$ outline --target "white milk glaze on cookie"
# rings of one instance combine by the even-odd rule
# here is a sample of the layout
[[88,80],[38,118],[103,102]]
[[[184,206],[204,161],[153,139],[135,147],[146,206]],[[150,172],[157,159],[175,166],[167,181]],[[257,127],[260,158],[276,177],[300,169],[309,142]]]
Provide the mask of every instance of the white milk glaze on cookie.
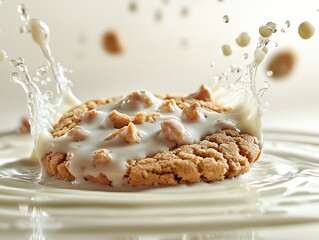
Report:
[[[85,181],[85,176],[89,175],[95,177],[102,173],[111,181],[113,186],[121,185],[123,176],[126,170],[126,161],[134,159],[142,159],[156,154],[180,145],[197,143],[206,136],[226,128],[238,129],[238,126],[244,126],[246,119],[241,116],[241,108],[225,113],[219,113],[202,109],[198,103],[194,103],[186,107],[182,110],[177,106],[174,100],[163,100],[146,91],[136,91],[123,98],[118,99],[113,102],[98,107],[94,116],[89,119],[85,112],[78,127],[74,128],[67,134],[56,138],[48,137],[42,140],[48,145],[41,151],[43,155],[39,156],[41,158],[48,152],[56,153],[60,152],[67,153],[69,157],[67,168],[71,174],[75,177],[78,182]],[[118,123],[122,118],[131,119],[129,124],[120,128],[115,128],[116,123],[111,116],[116,111]],[[140,113],[153,114],[154,117],[149,119],[142,123],[134,120]],[[99,163],[96,163],[94,157],[97,151],[107,152],[107,157],[102,154]]]

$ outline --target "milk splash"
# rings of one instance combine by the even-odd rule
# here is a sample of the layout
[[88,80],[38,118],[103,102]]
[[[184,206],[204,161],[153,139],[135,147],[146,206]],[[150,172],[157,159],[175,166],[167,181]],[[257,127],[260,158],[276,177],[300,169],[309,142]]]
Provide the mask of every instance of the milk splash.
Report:
[[[57,64],[52,55],[49,45],[49,41],[50,35],[48,26],[42,20],[31,19],[26,12],[25,7],[20,5],[19,12],[24,14],[21,18],[24,22],[23,32],[31,33],[33,39],[40,47],[47,61],[47,65],[40,68],[38,72],[39,77],[49,69],[55,82],[57,95],[53,98],[53,93],[49,91],[43,93],[40,88],[36,78],[31,78],[23,58],[11,60],[11,65],[19,70],[19,72],[12,72],[11,80],[21,85],[27,94],[28,104],[30,111],[30,115],[31,132],[34,139],[35,149],[40,160],[44,155],[43,149],[47,149],[47,144],[56,144],[48,139],[52,139],[51,135],[52,127],[64,112],[81,103],[74,95],[71,90],[71,82],[65,76],[66,71],[61,65]],[[236,80],[232,81],[228,79],[227,74],[222,74],[217,77],[216,82],[212,89],[214,100],[219,101],[225,106],[230,106],[232,110],[223,114],[224,118],[229,119],[239,131],[256,136],[262,144],[261,123],[261,113],[262,115],[261,102],[262,96],[267,87],[259,89],[256,86],[256,73],[258,66],[267,52],[266,47],[269,41],[268,38],[261,37],[257,46],[252,63],[247,66],[243,72],[242,76]]]
[[[20,84],[24,90],[27,96],[27,102],[30,113],[30,117],[31,133],[34,139],[35,150],[41,149],[40,142],[39,140],[41,135],[45,135],[50,136],[50,132],[54,123],[59,119],[64,112],[81,103],[74,95],[71,90],[72,82],[65,77],[66,69],[56,62],[51,53],[49,42],[50,34],[48,26],[43,21],[35,19],[31,19],[27,13],[25,5],[22,4],[18,6],[18,10],[21,19],[24,23],[24,26],[20,28],[20,32],[27,32],[32,34],[32,38],[40,47],[47,61],[47,65],[42,66],[38,69],[37,74],[39,77],[43,76],[50,68],[56,87],[56,94],[55,98],[52,91],[47,91],[43,93],[37,83],[38,78],[32,78],[29,73],[28,69],[24,62],[23,58],[14,59],[10,60],[10,65],[18,69],[18,71],[11,74],[11,80],[16,83]],[[46,81],[42,79],[41,84],[45,85]]]
[[[267,46],[270,40],[264,37],[260,37],[258,41],[252,62],[245,67],[241,75],[238,79],[232,80],[229,78],[227,72],[220,74],[215,77],[215,83],[212,88],[213,92],[214,100],[217,100],[225,106],[230,106],[233,110],[225,114],[227,115],[237,123],[237,127],[242,131],[258,137],[258,138],[262,143],[261,122],[261,117],[266,110],[267,105],[263,105],[262,99],[265,91],[269,88],[269,84],[268,79],[261,88],[257,87],[256,73],[259,65],[263,60],[268,51]],[[238,72],[242,70],[240,67],[236,67]],[[231,67],[235,69],[235,66]]]

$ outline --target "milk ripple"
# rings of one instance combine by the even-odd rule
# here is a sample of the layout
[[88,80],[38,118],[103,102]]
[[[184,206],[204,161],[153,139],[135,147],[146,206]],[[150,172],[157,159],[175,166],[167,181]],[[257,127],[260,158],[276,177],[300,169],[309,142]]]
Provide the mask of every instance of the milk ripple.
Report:
[[236,178],[210,184],[202,183],[189,186],[166,187],[149,189],[138,189],[134,192],[110,192],[96,185],[93,189],[105,191],[92,191],[92,185],[90,184],[80,186],[50,178],[42,181],[40,177],[40,167],[37,163],[25,158],[32,149],[32,141],[30,137],[16,134],[2,135],[0,139],[0,179],[0,228],[5,236],[15,236],[30,234],[31,239],[58,237],[67,233],[80,239],[90,236],[94,238],[96,232],[121,236],[119,239],[129,239],[125,234],[131,237],[136,235],[136,239],[143,239],[150,234],[155,239],[170,236],[174,239],[181,239],[186,236],[196,239],[213,239],[210,232],[219,230],[216,236],[231,236],[238,239],[244,234],[250,238],[253,234],[246,228],[253,228],[257,231],[266,226],[271,227],[275,226],[284,228],[293,224],[299,225],[319,222],[319,137],[315,134],[272,131],[266,131],[263,155],[248,174]]

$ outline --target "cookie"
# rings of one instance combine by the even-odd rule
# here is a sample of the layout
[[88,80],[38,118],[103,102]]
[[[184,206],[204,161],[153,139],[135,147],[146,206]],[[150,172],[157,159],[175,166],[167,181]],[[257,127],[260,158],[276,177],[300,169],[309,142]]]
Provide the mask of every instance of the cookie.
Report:
[[[168,145],[167,149],[152,153],[148,153],[146,157],[133,157],[125,161],[125,168],[120,176],[121,184],[133,186],[145,186],[174,185],[184,183],[212,182],[235,177],[249,171],[251,166],[260,156],[261,148],[257,138],[222,124],[217,131],[202,137],[197,141],[192,138],[192,134],[187,132],[186,128],[181,130],[183,125],[202,124],[206,119],[208,113],[216,114],[230,111],[230,109],[214,102],[204,89],[200,89],[197,93],[184,97],[174,95],[156,96],[162,101],[160,105],[156,107],[156,112],[147,112],[139,111],[133,116],[114,110],[107,115],[108,124],[112,123],[113,132],[104,138],[105,145],[112,146],[120,143],[125,145],[134,147],[139,145],[146,132],[140,127],[144,125],[151,126],[158,122],[162,115],[175,114],[177,107],[181,117],[181,121],[177,121],[175,115],[157,125],[160,129],[154,134]],[[66,137],[77,143],[85,144],[88,130],[80,125],[84,122],[89,123],[97,118],[99,108],[112,103],[117,106],[130,103],[133,101],[123,100],[119,101],[120,97],[104,100],[95,100],[82,104],[63,115],[52,131],[52,138],[57,139]],[[104,185],[115,186],[116,181],[111,172],[106,172],[100,169],[107,169],[116,159],[112,159],[113,150],[106,147],[92,152],[89,156],[93,171],[83,171],[83,180]],[[79,178],[69,172],[73,156],[66,151],[54,151],[50,149],[42,159],[42,165],[48,174],[62,180],[73,181]],[[133,94],[130,99],[136,99],[147,107],[152,104],[153,99],[143,95]],[[94,135],[89,137],[94,138]]]

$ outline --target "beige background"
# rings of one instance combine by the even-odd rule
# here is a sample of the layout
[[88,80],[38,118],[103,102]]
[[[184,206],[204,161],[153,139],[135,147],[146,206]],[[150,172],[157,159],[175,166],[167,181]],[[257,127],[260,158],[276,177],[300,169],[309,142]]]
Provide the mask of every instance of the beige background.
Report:
[[[172,0],[168,1],[152,0],[136,0],[138,8],[134,13],[128,11],[128,4],[132,1],[122,0],[96,0],[92,1],[74,0],[30,0],[25,2],[32,17],[42,19],[49,25],[51,32],[51,45],[54,57],[64,66],[75,71],[70,77],[74,83],[74,92],[83,100],[100,97],[107,97],[126,93],[138,89],[146,89],[157,93],[174,92],[185,94],[193,91],[202,83],[211,85],[215,74],[227,70],[230,64],[246,64],[250,61],[258,36],[258,27],[269,21],[277,22],[279,30],[270,43],[270,52],[258,73],[258,81],[262,82],[266,79],[265,68],[268,59],[278,51],[288,48],[293,50],[298,57],[297,65],[292,75],[285,79],[271,82],[271,88],[265,95],[265,100],[270,103],[270,108],[264,118],[264,127],[271,127],[315,131],[319,132],[319,100],[318,96],[319,84],[318,73],[319,51],[319,33],[307,41],[300,39],[297,33],[298,24],[306,20],[311,21],[319,29],[319,1],[288,1],[226,0],[222,2],[215,0]],[[9,57],[24,57],[32,73],[36,68],[45,62],[39,49],[27,34],[18,34],[18,26],[22,25],[17,12],[17,5],[24,1],[4,0],[0,6],[0,47],[6,50]],[[19,123],[19,118],[27,113],[25,94],[20,87],[10,82],[9,76],[12,69],[7,62],[0,63],[0,103],[2,111],[0,122],[0,131],[15,128]],[[113,29],[120,35],[126,49],[125,53],[120,56],[112,56],[103,51],[101,45],[101,37],[104,32]],[[235,39],[241,31],[247,31],[253,37],[249,48],[242,49],[235,45]],[[233,45],[233,55],[227,58],[221,56],[219,49],[224,42]],[[154,21],[155,11],[162,11],[162,21]],[[289,18],[291,26],[284,34],[280,32]],[[185,18],[181,14],[181,10],[185,6],[189,12]],[[222,18],[227,13],[230,19],[228,24],[223,23]],[[246,52],[251,56],[245,62],[241,56]],[[215,68],[210,67],[210,62],[215,62]],[[277,41],[278,47],[274,47]]]

